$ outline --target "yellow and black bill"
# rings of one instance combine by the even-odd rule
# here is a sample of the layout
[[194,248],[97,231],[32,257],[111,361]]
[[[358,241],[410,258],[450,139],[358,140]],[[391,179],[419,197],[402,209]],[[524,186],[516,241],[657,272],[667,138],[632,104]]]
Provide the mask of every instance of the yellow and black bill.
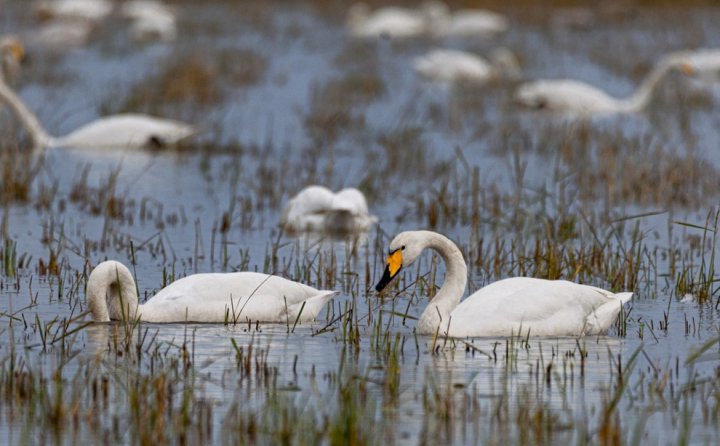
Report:
[[375,287],[376,291],[380,292],[392,281],[402,268],[402,251],[398,249],[392,252],[387,256],[386,261],[386,265],[383,276]]

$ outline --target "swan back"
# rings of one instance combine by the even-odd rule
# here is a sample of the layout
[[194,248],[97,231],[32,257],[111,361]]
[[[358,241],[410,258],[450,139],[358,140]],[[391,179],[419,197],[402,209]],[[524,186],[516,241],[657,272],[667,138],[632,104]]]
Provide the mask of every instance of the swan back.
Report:
[[62,19],[81,19],[89,21],[98,21],[103,19],[110,14],[113,8],[112,2],[108,0],[54,0],[52,1],[42,1],[36,5],[36,10],[39,14],[53,18]]
[[129,270],[121,263],[114,261],[105,261],[95,267],[88,278],[86,294],[89,308],[95,322],[107,322],[111,320],[133,320],[137,315],[138,299],[135,282]]
[[609,113],[621,111],[622,107],[618,100],[611,97],[599,89],[579,81],[567,79],[557,80],[540,80],[523,84],[517,90],[514,97],[515,101],[524,106],[531,108],[580,113]]
[[448,23],[441,31],[442,34],[448,36],[478,36],[485,37],[505,32],[508,27],[507,20],[502,15],[485,10],[472,9],[454,11]]
[[120,114],[98,119],[78,129],[63,137],[56,139],[53,145],[72,148],[110,149],[161,147],[172,146],[196,133],[196,129],[189,125],[177,121],[136,114]]
[[281,225],[292,231],[324,231],[338,233],[349,233],[367,230],[378,219],[369,214],[366,200],[363,194],[355,188],[347,188],[335,193],[322,186],[313,185],[305,188],[289,201],[284,207],[281,219]]
[[414,60],[413,65],[416,71],[426,78],[438,82],[452,82],[460,80],[470,80],[482,82],[492,79],[493,74],[493,70],[488,62],[482,58],[474,54],[458,50],[440,49],[436,49]]
[[588,334],[600,334],[606,332],[616,319],[622,305],[631,298],[632,293],[623,293],[617,294],[598,288],[561,280],[549,280],[521,277],[516,277],[498,281],[486,286],[468,297],[452,312],[449,331],[451,336],[459,337],[472,336],[506,336],[519,333],[521,328],[524,334],[529,330],[531,335],[546,336],[570,336]]
[[294,320],[305,302],[300,321],[309,321],[314,319],[327,302],[337,294],[333,291],[319,290],[312,287],[277,276],[251,272],[238,272],[234,273],[216,273],[196,274],[179,279],[160,291],[146,303],[140,306],[140,316],[142,320],[152,322],[172,322],[191,321],[196,322],[257,321],[285,322],[287,318]]

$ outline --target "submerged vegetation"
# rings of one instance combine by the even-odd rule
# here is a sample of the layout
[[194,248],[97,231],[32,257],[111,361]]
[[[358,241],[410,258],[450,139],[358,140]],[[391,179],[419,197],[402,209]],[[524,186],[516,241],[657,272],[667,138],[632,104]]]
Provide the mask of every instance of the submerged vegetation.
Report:
[[[53,76],[47,62],[31,64],[21,85],[40,91],[26,94],[41,115],[56,111],[55,124],[106,112],[134,111],[201,120],[207,133],[176,151],[102,155],[78,151],[32,152],[9,114],[0,109],[0,423],[0,434],[10,443],[92,443],[427,444],[717,444],[720,437],[720,286],[716,266],[720,179],[711,93],[677,107],[662,107],[646,116],[570,123],[516,110],[509,103],[511,84],[475,90],[467,85],[438,88],[421,83],[401,69],[430,42],[353,42],[342,35],[342,12],[316,1],[287,10],[220,2],[222,15],[189,2],[175,2],[187,10],[178,46],[146,45],[131,66],[146,75],[119,79],[97,67],[126,63],[110,28],[98,33],[96,45],[69,55],[57,72],[72,73],[60,86],[38,81]],[[455,339],[415,334],[415,319],[443,282],[444,266],[436,255],[427,255],[405,270],[382,298],[373,291],[391,238],[398,230],[422,228],[444,232],[458,244],[468,265],[468,293],[509,275],[569,280],[636,294],[607,336],[550,339],[524,331],[505,338]],[[93,266],[106,259],[122,261],[134,273],[141,302],[172,281],[196,272],[257,270],[342,292],[313,323],[265,324],[229,317],[224,324],[90,323],[84,289]],[[314,234],[291,238],[278,225],[280,208],[292,193],[313,182],[335,189],[358,186],[381,223],[369,233],[341,240]],[[621,32],[602,39],[537,38],[533,45],[512,36],[532,77],[556,63],[548,46],[564,43],[574,61],[581,49],[616,76],[635,76],[628,60],[609,61],[606,50]],[[651,53],[658,52],[658,23],[674,23],[672,12],[650,10],[639,30]],[[80,112],[90,88],[78,80],[95,70],[103,87],[91,93],[98,110]],[[678,40],[695,42],[697,32],[685,23]],[[207,52],[192,45],[199,32],[209,39]],[[95,58],[89,68],[77,62],[90,54]],[[532,65],[534,53],[550,58]],[[522,27],[544,18],[518,20]]]

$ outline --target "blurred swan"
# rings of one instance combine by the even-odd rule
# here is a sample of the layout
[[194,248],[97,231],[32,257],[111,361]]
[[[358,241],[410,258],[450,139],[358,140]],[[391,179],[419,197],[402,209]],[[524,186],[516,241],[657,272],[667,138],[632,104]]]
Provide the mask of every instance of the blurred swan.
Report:
[[505,32],[508,28],[507,21],[504,16],[490,11],[479,9],[467,9],[456,11],[446,16],[445,20],[441,24],[438,29],[434,30],[435,33],[442,36],[453,36],[468,37],[473,36],[488,37]]
[[617,318],[622,306],[632,298],[632,292],[614,293],[598,288],[566,281],[518,277],[501,280],[484,287],[460,302],[465,291],[467,279],[467,268],[461,252],[451,240],[440,234],[428,231],[410,231],[400,233],[392,240],[384,274],[375,289],[381,292],[404,267],[409,267],[426,248],[434,249],[443,259],[446,267],[445,282],[420,317],[417,324],[417,333],[456,337],[491,336],[506,336],[523,332],[543,336],[578,336],[605,333]]
[[426,79],[437,82],[450,83],[463,80],[478,83],[484,83],[502,77],[514,79],[520,76],[519,64],[516,57],[510,50],[502,48],[494,50],[491,56],[492,63],[475,54],[458,50],[444,49],[433,50],[422,56],[414,59],[413,64],[414,69]]
[[443,19],[447,12],[447,8],[443,3],[436,1],[429,1],[423,3],[420,9],[411,9],[396,7],[381,7],[372,12],[366,3],[357,3],[352,5],[348,13],[347,25],[351,35],[362,38],[386,37],[399,38],[415,37],[426,33],[433,28],[435,22]]
[[[7,103],[24,126],[32,139],[35,147],[50,148],[60,147],[90,149],[122,149],[166,147],[174,145],[196,133],[196,128],[181,122],[137,114],[121,114],[100,118],[62,137],[53,137],[48,134],[37,118],[27,107],[21,99],[7,84],[4,77],[4,73],[0,72],[0,101]],[[22,53],[14,45],[5,50],[0,49],[3,53],[3,59],[22,57]]]
[[159,1],[151,0],[131,0],[123,4],[120,10],[120,14],[124,17],[132,20],[130,27],[132,36],[138,41],[155,40],[155,39],[167,42],[175,40],[177,33],[177,18],[174,9]]
[[53,0],[51,1],[41,1],[35,4],[35,10],[39,15],[53,19],[82,19],[90,22],[94,22],[102,20],[112,12],[113,4],[110,0]]
[[334,233],[353,233],[367,231],[378,219],[374,216],[370,215],[364,195],[356,188],[347,188],[335,193],[322,186],[313,185],[305,188],[286,203],[281,216],[281,225],[290,232],[316,231]]
[[329,300],[337,294],[333,291],[321,290],[277,276],[251,272],[194,274],[178,280],[164,288],[143,304],[138,304],[137,288],[131,273],[123,264],[115,261],[106,261],[99,264],[90,274],[87,285],[87,303],[95,322],[107,322],[111,320],[138,320],[150,322],[239,322],[252,321],[293,323],[299,317],[299,322],[313,321]]
[[598,88],[576,80],[567,79],[549,80],[541,80],[525,83],[518,88],[515,94],[515,101],[526,107],[558,112],[566,112],[583,115],[622,113],[634,113],[642,111],[650,101],[654,89],[669,71],[676,71],[693,76],[702,75],[720,67],[720,57],[717,50],[702,50],[671,53],[661,59],[647,76],[633,95],[622,99],[612,97]]
[[91,23],[85,20],[71,19],[61,19],[61,20],[49,22],[42,25],[37,29],[24,35],[23,40],[31,47],[35,46],[55,50],[59,50],[83,46],[87,43],[92,27]]
[[686,50],[669,53],[666,57],[673,65],[684,67],[683,72],[690,77],[706,82],[716,82],[720,81],[720,49],[708,49]]

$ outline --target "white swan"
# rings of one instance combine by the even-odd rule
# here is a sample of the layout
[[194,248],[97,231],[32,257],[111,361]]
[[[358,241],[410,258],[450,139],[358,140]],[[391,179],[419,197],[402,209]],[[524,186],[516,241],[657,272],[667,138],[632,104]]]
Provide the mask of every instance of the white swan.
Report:
[[196,133],[196,128],[178,121],[163,119],[137,114],[122,114],[104,117],[83,126],[67,135],[60,137],[52,137],[45,130],[35,115],[30,111],[19,97],[5,82],[4,74],[0,71],[0,100],[6,102],[15,113],[28,132],[36,147],[52,148],[61,147],[87,149],[124,149],[172,146]]
[[105,18],[112,12],[113,4],[110,0],[53,0],[51,1],[41,1],[35,4],[35,9],[39,15],[55,19],[80,19],[92,22],[99,21]]
[[427,1],[418,9],[409,9],[397,7],[382,7],[371,12],[368,6],[362,2],[352,5],[348,13],[347,26],[351,35],[360,38],[390,37],[395,38],[408,38],[426,34],[434,27],[436,22],[443,20],[447,13],[445,4],[435,1]]
[[435,49],[422,56],[415,58],[413,62],[414,69],[425,78],[434,82],[449,83],[460,81],[470,81],[481,84],[501,77],[516,78],[520,72],[518,60],[511,51],[506,49],[496,49],[492,54],[492,61],[490,62],[475,54],[459,50],[445,49]]
[[312,321],[337,292],[318,289],[277,276],[250,272],[196,274],[177,280],[161,290],[144,304],[139,304],[135,283],[131,273],[123,264],[115,261],[106,261],[99,264],[89,276],[86,290],[88,306],[95,322],[107,322],[111,320],[130,320],[137,319],[149,322],[240,322],[251,321],[293,323],[297,319],[302,322]]
[[177,15],[174,9],[159,1],[153,0],[132,0],[122,4],[120,10],[120,14],[124,17],[132,20],[131,27],[131,33],[134,39],[141,41],[156,39],[167,42],[175,40],[177,33]]
[[365,196],[356,188],[347,188],[335,193],[322,186],[313,185],[305,188],[285,204],[281,218],[281,225],[290,232],[297,232],[314,231],[336,233],[353,233],[367,231],[378,219],[369,213]]
[[450,36],[469,37],[473,36],[484,37],[488,37],[505,32],[508,28],[508,23],[504,16],[490,11],[479,9],[463,9],[446,16],[445,20],[433,32],[441,36]]
[[29,32],[23,36],[23,40],[30,46],[35,46],[57,50],[82,46],[86,44],[92,28],[92,24],[84,20],[70,19],[60,19],[62,20],[48,22],[32,32]]
[[426,248],[434,249],[445,260],[446,270],[445,282],[420,317],[416,327],[420,334],[439,334],[453,337],[504,336],[520,332],[543,336],[574,336],[604,333],[615,322],[623,304],[631,299],[632,293],[613,293],[602,289],[560,280],[555,281],[521,277],[505,279],[491,284],[479,290],[460,302],[466,288],[467,268],[461,252],[453,242],[444,236],[430,231],[407,231],[399,234],[392,240],[384,274],[375,289],[380,292],[395,277],[402,268],[410,266]]
[[690,76],[708,70],[715,65],[715,59],[709,55],[714,51],[704,51],[698,52],[693,51],[672,53],[661,59],[647,76],[636,91],[631,97],[620,99],[611,96],[597,88],[582,82],[568,79],[548,80],[540,80],[523,84],[517,90],[515,94],[515,100],[520,104],[527,107],[558,112],[565,112],[582,115],[624,113],[631,113],[640,112],[650,101],[654,88],[670,70],[676,69]]

